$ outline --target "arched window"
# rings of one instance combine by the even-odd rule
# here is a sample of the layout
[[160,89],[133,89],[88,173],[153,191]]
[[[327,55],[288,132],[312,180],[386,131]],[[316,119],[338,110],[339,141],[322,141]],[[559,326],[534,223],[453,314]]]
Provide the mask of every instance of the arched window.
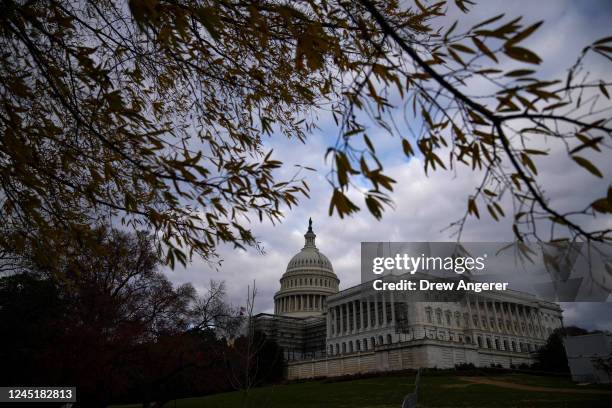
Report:
[[432,312],[431,308],[426,308],[426,317],[427,323],[432,323]]
[[477,337],[478,347],[482,348],[482,338],[479,336]]
[[495,339],[495,349],[499,349],[498,350],[500,349],[500,344],[499,339]]
[[361,345],[360,340],[356,340],[355,343],[355,347],[357,352],[361,351]]
[[330,345],[329,348],[329,355],[332,355],[333,353],[333,345]]
[[349,341],[348,346],[348,352],[351,353],[353,352],[353,342],[351,341]]
[[507,340],[503,340],[503,342],[504,350],[508,350],[508,342]]
[[446,322],[447,326],[451,326],[451,313],[450,311],[446,311],[445,314]]
[[486,340],[487,348],[491,349],[492,347],[491,340],[490,338],[486,338]]
[[387,344],[391,344],[392,342],[392,336],[391,334],[387,334]]
[[516,351],[516,345],[515,341],[512,341],[511,344],[511,351]]
[[442,313],[440,309],[437,309],[436,312],[436,318],[437,324],[441,325],[442,323]]
[[384,343],[384,341],[383,336],[379,336],[378,339],[378,343],[379,345],[383,345]]
[[366,351],[368,350],[368,343],[367,338],[365,339],[363,339],[363,350]]
[[374,348],[375,348],[376,344],[375,337],[371,337],[370,342],[371,347]]
[[346,353],[346,344],[344,341],[342,344],[342,352],[343,354]]

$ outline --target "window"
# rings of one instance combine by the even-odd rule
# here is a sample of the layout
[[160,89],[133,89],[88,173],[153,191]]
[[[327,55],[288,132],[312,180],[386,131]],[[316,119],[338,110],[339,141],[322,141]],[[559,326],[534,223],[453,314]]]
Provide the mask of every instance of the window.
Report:
[[379,345],[383,345],[384,343],[383,337],[381,336],[379,336],[378,339],[378,343]]
[[356,350],[357,352],[361,351],[361,345],[359,340],[356,340],[355,345]]
[[498,350],[500,349],[500,343],[499,339],[495,339],[495,349],[499,349]]
[[439,310],[436,310],[436,320],[439,325],[443,324],[442,323],[442,318],[441,314],[442,316],[441,310],[437,309]]
[[478,327],[478,319],[476,315],[473,315],[473,323],[474,327]]
[[445,314],[446,320],[447,325],[450,326],[451,324],[451,314],[448,310]]
[[482,339],[479,335],[477,338],[478,347],[482,348]]
[[426,311],[426,318],[428,323],[432,323],[432,312],[430,308],[427,308]]
[[391,334],[388,334],[387,337],[387,344],[391,344],[392,342],[392,338]]
[[492,347],[491,340],[490,338],[486,338],[486,340],[487,348],[491,349]]
[[368,344],[367,339],[364,339],[363,342],[363,350],[366,351],[368,350]]

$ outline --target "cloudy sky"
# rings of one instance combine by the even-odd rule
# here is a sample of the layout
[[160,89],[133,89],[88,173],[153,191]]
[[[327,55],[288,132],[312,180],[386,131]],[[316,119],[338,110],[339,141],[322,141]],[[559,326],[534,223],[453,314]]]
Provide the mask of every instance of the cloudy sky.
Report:
[[[328,115],[320,113],[320,128],[305,144],[273,137],[266,142],[268,147],[274,149],[274,156],[287,164],[288,171],[293,171],[293,164],[315,167],[318,171],[308,176],[312,199],[304,199],[298,208],[286,212],[285,220],[281,225],[253,224],[253,229],[266,252],[236,250],[230,247],[221,247],[222,267],[217,270],[198,258],[185,269],[179,267],[166,273],[176,283],[192,282],[199,291],[204,291],[211,279],[226,281],[230,302],[244,305],[248,284],[256,280],[257,289],[256,310],[269,313],[273,307],[272,296],[279,288],[279,280],[290,258],[302,248],[309,216],[313,218],[318,247],[330,259],[341,282],[341,289],[358,284],[360,276],[360,241],[448,241],[453,239],[446,228],[464,213],[467,199],[479,180],[478,175],[470,172],[438,172],[425,176],[420,159],[407,160],[399,152],[399,140],[380,135],[376,142],[378,151],[382,150],[391,176],[399,182],[393,196],[395,209],[387,211],[382,220],[377,221],[365,211],[345,220],[327,216],[331,188],[324,178],[329,166],[324,161],[324,152],[334,141],[338,132]],[[539,71],[546,75],[562,76],[584,46],[595,40],[612,34],[609,26],[612,16],[612,1],[497,1],[487,0],[480,3],[468,17],[456,14],[454,8],[448,19],[462,18],[462,24],[471,25],[503,12],[509,17],[523,15],[526,23],[546,20],[544,25],[525,44],[545,60]],[[552,199],[568,205],[579,204],[584,197],[593,199],[599,190],[604,192],[612,176],[612,161],[600,165],[607,177],[603,180],[596,180],[560,156],[538,163],[545,189]],[[566,324],[575,324],[585,327],[612,330],[612,303],[564,304]],[[509,217],[499,223],[484,214],[481,220],[472,219],[465,227],[463,241],[513,241]],[[591,66],[598,75],[610,79],[609,64]]]

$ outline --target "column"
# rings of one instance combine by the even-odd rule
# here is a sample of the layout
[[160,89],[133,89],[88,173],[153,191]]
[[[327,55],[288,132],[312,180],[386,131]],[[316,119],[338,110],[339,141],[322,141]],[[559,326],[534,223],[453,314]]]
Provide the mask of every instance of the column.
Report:
[[391,324],[394,328],[396,324],[396,322],[395,308],[394,301],[393,292],[391,292],[390,295],[391,313]]
[[352,304],[353,314],[353,333],[357,333],[357,313],[356,315],[357,310],[356,305],[357,307],[357,301],[352,301],[351,304]]
[[375,320],[374,318],[375,323],[374,327],[377,328],[381,325],[379,325],[378,312],[378,295],[376,294],[374,294],[374,310]]
[[485,316],[487,323],[488,331],[493,332],[493,327],[491,327],[491,321],[489,311],[488,302],[487,298],[484,298]]
[[343,313],[343,304],[341,304],[338,306],[339,310],[339,316],[340,324],[339,333],[343,334],[344,332]]
[[362,332],[365,331],[364,320],[365,322],[364,313],[365,315],[364,306],[364,301],[363,303],[360,299],[359,301],[360,305],[360,320],[361,330]]
[[385,291],[381,291],[382,304],[383,312],[383,327],[386,327],[387,325],[387,311],[386,304]]
[[477,315],[478,323],[478,327],[482,328],[481,329],[481,330],[483,329],[482,324],[482,317],[480,311],[480,300],[478,296],[475,296],[476,313]]
[[333,336],[331,337],[337,337],[338,334],[337,331],[336,317],[337,315],[334,307],[329,309],[328,314],[331,315],[332,333]]
[[[508,302],[502,302],[502,315],[504,319],[504,324],[506,328],[505,332],[509,334],[511,333],[512,329],[511,323],[511,319],[509,313],[509,307]],[[509,326],[505,323],[510,322],[510,327],[506,327]],[[506,309],[504,312],[504,305]]]
[[368,325],[368,329],[370,329],[372,327],[371,318],[370,306],[369,297],[367,297],[366,300],[367,319]]
[[468,315],[468,327],[470,328],[474,328],[472,313],[471,304],[471,296],[468,294],[466,294],[467,305],[469,317]]

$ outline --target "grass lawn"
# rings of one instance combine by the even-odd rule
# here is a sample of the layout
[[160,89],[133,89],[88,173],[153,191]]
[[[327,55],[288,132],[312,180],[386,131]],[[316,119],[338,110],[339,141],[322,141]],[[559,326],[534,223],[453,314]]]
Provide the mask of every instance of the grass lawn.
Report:
[[[612,407],[612,387],[598,386],[580,387],[563,378],[534,376],[523,374],[511,374],[477,377],[463,377],[452,375],[426,372],[422,375],[419,397],[419,405],[425,408],[442,407],[577,407],[581,408]],[[264,387],[251,390],[245,404],[244,395],[238,391],[198,398],[190,398],[173,401],[165,406],[169,408],[283,408],[287,407],[306,408],[399,408],[405,395],[413,390],[414,376],[383,376],[374,378],[345,381],[317,381]],[[525,390],[524,386],[549,388],[551,390]],[[135,408],[139,405],[125,405],[120,408]],[[495,384],[482,384],[477,381],[491,381]],[[559,392],[560,388],[567,392]]]

